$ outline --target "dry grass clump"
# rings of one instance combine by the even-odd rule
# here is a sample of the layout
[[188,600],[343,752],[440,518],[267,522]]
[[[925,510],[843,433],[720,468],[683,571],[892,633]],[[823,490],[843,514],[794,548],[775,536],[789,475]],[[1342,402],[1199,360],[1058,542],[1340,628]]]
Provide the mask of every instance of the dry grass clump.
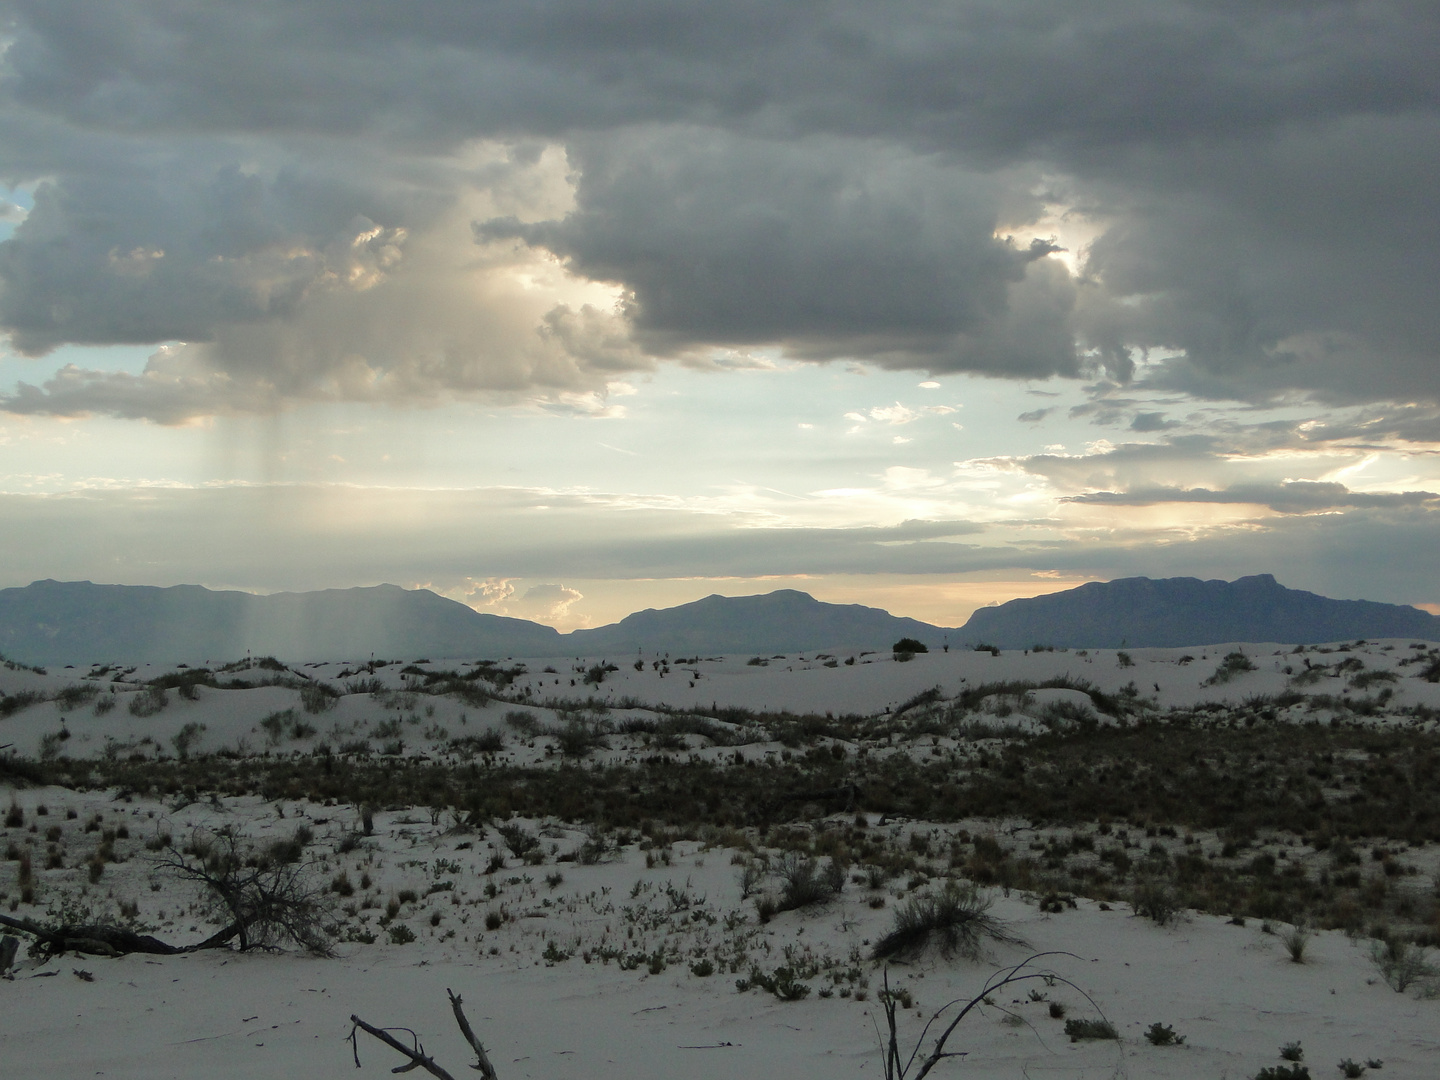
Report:
[[1018,939],[1008,934],[999,920],[988,913],[992,902],[988,896],[982,896],[974,884],[949,881],[937,892],[915,897],[895,911],[893,928],[874,945],[872,959],[908,959],[916,957],[933,947],[947,958],[957,954],[972,960],[979,957],[982,940],[986,938],[1007,943],[1017,943]]

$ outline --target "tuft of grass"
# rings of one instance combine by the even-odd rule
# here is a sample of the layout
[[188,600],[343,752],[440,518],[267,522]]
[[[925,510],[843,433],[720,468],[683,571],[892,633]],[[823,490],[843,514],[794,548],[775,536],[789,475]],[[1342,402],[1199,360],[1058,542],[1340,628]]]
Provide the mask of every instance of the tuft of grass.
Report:
[[1307,947],[1314,934],[1305,923],[1298,923],[1280,937],[1292,963],[1301,964],[1306,962],[1305,958]]
[[1118,1040],[1119,1036],[1114,1026],[1110,1021],[1102,1019],[1072,1019],[1065,1022],[1064,1031],[1072,1042],[1084,1040]]
[[896,909],[893,928],[876,943],[872,951],[872,960],[915,958],[934,946],[946,958],[959,954],[967,959],[977,959],[983,938],[1014,943],[1016,939],[1006,933],[1002,923],[989,913],[991,899],[980,894],[974,883],[947,882],[939,892],[915,897]]

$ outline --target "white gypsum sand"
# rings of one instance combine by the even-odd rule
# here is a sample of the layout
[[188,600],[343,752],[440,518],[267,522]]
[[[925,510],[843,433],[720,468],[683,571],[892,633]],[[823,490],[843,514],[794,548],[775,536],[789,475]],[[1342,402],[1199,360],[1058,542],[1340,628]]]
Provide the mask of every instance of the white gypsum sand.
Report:
[[[1333,815],[1357,814],[1428,752],[1440,695],[1425,678],[1433,648],[1389,641],[1326,651],[1250,645],[1118,653],[924,654],[906,663],[844,651],[767,659],[609,658],[493,665],[512,676],[463,680],[469,661],[241,668],[212,677],[281,685],[170,687],[163,708],[130,710],[143,681],[191,669],[33,671],[0,671],[0,689],[15,706],[0,723],[0,744],[11,743],[0,803],[19,814],[0,836],[0,913],[52,922],[82,909],[180,945],[205,939],[219,924],[201,892],[157,865],[167,835],[176,848],[227,827],[258,847],[300,839],[299,864],[334,906],[336,954],[209,951],[177,956],[20,958],[5,994],[0,1053],[7,1076],[352,1076],[349,1016],[418,1032],[428,1053],[458,1077],[473,1060],[448,1008],[446,987],[458,992],[501,1077],[879,1076],[880,969],[868,955],[905,904],[972,878],[1015,943],[984,940],[978,960],[929,952],[889,967],[890,985],[911,995],[898,1024],[911,1041],[934,1008],[977,992],[994,969],[1042,951],[1074,954],[1040,960],[1090,995],[1036,980],[999,996],[957,1027],[937,1076],[1249,1077],[1281,1061],[1279,1046],[1298,1041],[1313,1076],[1330,1075],[1340,1061],[1383,1061],[1384,1077],[1437,1074],[1437,1008],[1423,978],[1398,994],[1372,958],[1375,930],[1420,941],[1434,924],[1436,848],[1409,823],[1355,837],[1260,823],[1247,834],[1196,820],[1067,818],[1053,810],[1064,754],[1103,758],[1108,738],[1133,738],[1137,751],[1204,734],[1217,776],[1246,777],[1259,802],[1283,802],[1288,756],[1328,776],[1315,780]],[[910,815],[884,777],[994,784],[1004,813]],[[757,899],[783,896],[786,852],[823,873],[837,856],[847,865],[838,896],[763,920]],[[370,807],[332,796],[369,769],[415,797]],[[1236,909],[1180,910],[1162,925],[1134,910],[1146,882],[1178,905],[1187,895]],[[321,711],[305,711],[303,679],[356,689]],[[593,786],[575,814],[534,814],[525,791],[550,800]],[[1069,1041],[1064,1022],[1105,1016],[1120,1039]],[[394,1052],[362,1033],[358,1050],[367,1073],[404,1064]],[[633,783],[649,801],[635,822],[607,818]],[[1317,927],[1292,963],[1286,913]],[[426,694],[427,673],[452,671],[463,696]],[[1185,1044],[1156,1047],[1144,1035],[1152,1024],[1170,1025]],[[728,803],[700,781],[735,770]],[[420,779],[441,775],[454,786],[428,802]],[[762,988],[766,980],[809,990],[792,1002]],[[1234,651],[1255,667],[1215,679]],[[30,859],[28,903],[12,849]],[[483,801],[504,787],[514,817]],[[1029,779],[1005,776],[1014,761],[1031,762]],[[936,699],[894,711],[935,686]],[[1044,815],[1020,812],[1030,790]],[[1026,688],[1065,675],[1069,686]],[[614,659],[598,684],[585,675]]]

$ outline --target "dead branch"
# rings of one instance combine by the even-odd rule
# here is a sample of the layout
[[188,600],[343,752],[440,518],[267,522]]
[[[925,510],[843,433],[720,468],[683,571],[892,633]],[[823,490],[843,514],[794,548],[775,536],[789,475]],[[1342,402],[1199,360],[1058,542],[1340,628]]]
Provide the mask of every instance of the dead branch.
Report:
[[[417,1067],[423,1068],[441,1080],[454,1080],[453,1076],[426,1055],[414,1032],[410,1032],[415,1042],[414,1049],[407,1047],[389,1034],[387,1030],[371,1026],[352,1013],[352,1030],[350,1038],[357,1068],[361,1067],[358,1055],[358,1042],[356,1031],[362,1030],[385,1043],[411,1060],[411,1064],[391,1071],[398,1072],[409,1071]],[[409,1031],[411,1029],[396,1029]]]
[[77,925],[45,926],[28,919],[17,919],[0,913],[0,925],[34,937],[39,955],[47,958],[69,952],[76,952],[111,957],[135,953],[158,955],[176,955],[222,946],[236,934],[233,926],[198,944],[187,946],[174,946],[155,938],[112,925]]
[[959,1011],[937,1037],[931,1052],[920,1061],[915,1080],[923,1080],[943,1059],[964,1056],[963,1052],[946,1051],[946,1044],[959,1025],[973,1010],[986,1003],[993,993],[1012,984],[1038,979],[1067,986],[1081,994],[1099,1011],[1099,1006],[1090,995],[1070,980],[1049,969],[1034,969],[1030,966],[1036,961],[1051,956],[1075,957],[1071,952],[1055,951],[1035,954],[1012,966],[993,973],[980,991],[970,999],[957,999],[946,1004],[934,1013],[924,1026],[908,1058],[904,1057],[899,1044],[896,1003],[899,995],[890,993],[887,968],[883,974],[884,984],[880,999],[887,1020],[888,1040],[881,1036],[884,1080],[905,1080],[920,1055],[930,1029],[953,1007],[960,1006]]
[[470,1067],[480,1072],[485,1080],[497,1080],[495,1072],[480,1041],[473,1031],[463,1011],[461,998],[447,987],[447,992],[460,1030],[477,1055],[478,1063]]
[[[377,1028],[351,1014],[352,1030],[349,1037],[357,1068],[361,1067],[358,1051],[358,1031],[363,1031],[378,1039],[409,1059],[409,1064],[397,1067],[391,1072],[400,1073],[422,1068],[441,1080],[454,1080],[453,1076],[426,1054],[417,1034],[409,1028]],[[497,1080],[497,1075],[483,1047],[464,1014],[461,997],[447,988],[447,992],[459,1029],[477,1055],[478,1063],[470,1067],[480,1073],[485,1080]],[[408,1047],[392,1035],[390,1031],[404,1031],[410,1033],[412,1044]]]

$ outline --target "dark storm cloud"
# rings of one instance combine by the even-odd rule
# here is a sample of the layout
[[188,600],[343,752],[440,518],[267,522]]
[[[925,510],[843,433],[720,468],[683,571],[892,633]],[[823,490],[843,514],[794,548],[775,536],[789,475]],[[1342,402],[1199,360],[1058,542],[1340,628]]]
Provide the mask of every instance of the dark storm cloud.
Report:
[[819,137],[786,144],[685,129],[582,139],[571,146],[571,162],[580,171],[576,211],[559,221],[523,224],[510,218],[477,225],[481,240],[517,238],[567,257],[572,268],[589,278],[621,283],[633,292],[631,315],[641,342],[657,353],[676,352],[702,344],[786,344],[795,355],[823,359],[862,353],[879,364],[1043,376],[1077,372],[1069,315],[1074,291],[1053,269],[1026,269],[1056,249],[1040,240],[1018,246],[995,236],[998,212],[1007,194],[998,180],[874,145]]
[[[1299,388],[1339,400],[1440,401],[1440,308],[1431,297],[1440,266],[1440,11],[1426,3],[1111,2],[679,4],[333,0],[266,2],[7,0],[9,46],[0,65],[0,175],[17,184],[47,180],[34,211],[0,250],[0,319],[22,350],[38,353],[62,342],[231,341],[206,369],[239,382],[281,353],[289,365],[258,380],[283,400],[336,380],[336,360],[296,342],[318,331],[312,310],[346,282],[357,232],[461,230],[442,210],[490,178],[434,173],[434,161],[475,139],[566,143],[576,175],[576,207],[567,213],[495,209],[480,231],[551,249],[577,273],[622,286],[637,347],[659,355],[720,344],[776,343],[798,358],[860,357],[893,366],[1031,376],[1103,367],[1122,381],[1145,349],[1179,350],[1179,357],[1146,369],[1146,383],[1195,395],[1263,400]],[[359,357],[380,376],[423,368],[432,391],[539,384],[593,389],[597,376],[572,355],[510,366],[475,328]],[[1042,203],[1064,207],[1100,228],[1077,280],[1029,241],[1045,237]],[[406,279],[411,248],[396,243],[390,278]],[[638,356],[610,348],[605,371],[640,365]],[[409,320],[421,340],[435,312]],[[252,338],[230,328],[277,327]]]

